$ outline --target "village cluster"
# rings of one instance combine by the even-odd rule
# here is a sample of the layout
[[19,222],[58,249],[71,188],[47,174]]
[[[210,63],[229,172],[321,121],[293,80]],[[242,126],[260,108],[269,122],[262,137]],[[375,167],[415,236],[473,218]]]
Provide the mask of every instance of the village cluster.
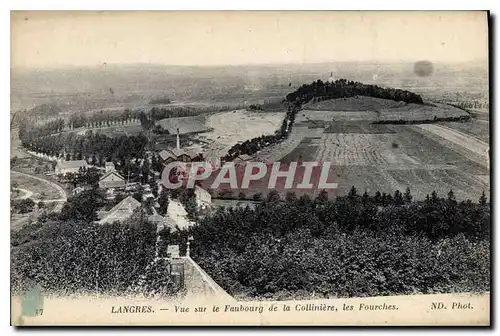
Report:
[[[98,187],[105,192],[107,200],[111,201],[121,199],[114,207],[107,211],[103,210],[97,213],[99,218],[97,223],[102,224],[118,222],[123,222],[131,217],[134,212],[143,204],[147,207],[148,219],[156,224],[159,231],[166,227],[170,228],[171,232],[188,227],[195,223],[189,219],[185,207],[179,200],[169,197],[167,212],[161,216],[158,212],[159,205],[158,198],[164,187],[161,178],[161,172],[150,171],[149,183],[132,182],[128,176],[123,176],[116,168],[114,162],[106,162],[104,168],[92,166],[85,160],[73,160],[67,161],[61,160],[56,163],[54,172],[49,174],[54,175],[61,181],[68,181],[68,176],[79,174],[91,168],[95,168],[99,173]],[[179,135],[177,135],[177,146],[173,149],[163,150],[157,153],[147,152],[146,160],[150,160],[153,155],[157,157],[162,165],[174,162],[190,162],[200,156],[180,148]],[[212,205],[212,197],[208,191],[197,185],[193,188],[197,209],[210,209]],[[74,187],[71,194],[76,195],[91,187],[90,184]],[[134,197],[140,190],[141,201]],[[153,192],[152,185],[156,185],[157,192]]]

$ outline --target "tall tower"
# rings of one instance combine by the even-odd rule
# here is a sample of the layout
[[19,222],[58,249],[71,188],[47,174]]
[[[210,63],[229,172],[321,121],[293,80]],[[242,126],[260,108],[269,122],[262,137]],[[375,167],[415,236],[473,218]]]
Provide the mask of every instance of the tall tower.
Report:
[[179,128],[177,128],[176,144],[177,151],[178,150],[180,150],[180,139],[179,132]]

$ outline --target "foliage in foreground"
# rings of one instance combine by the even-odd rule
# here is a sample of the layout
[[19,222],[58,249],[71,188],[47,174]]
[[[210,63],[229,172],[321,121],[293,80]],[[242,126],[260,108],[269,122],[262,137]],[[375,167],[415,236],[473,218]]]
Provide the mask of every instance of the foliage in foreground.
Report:
[[11,235],[11,288],[13,293],[23,290],[29,283],[36,283],[48,292],[63,294],[99,293],[108,295],[119,294],[167,295],[174,292],[173,284],[167,271],[168,265],[159,265],[160,268],[150,266],[155,254],[156,226],[146,221],[141,214],[137,214],[127,223],[102,225],[74,220],[46,219],[46,222],[37,222]]
[[203,219],[191,232],[194,237],[192,253],[195,259],[215,280],[236,297],[281,299],[317,296],[346,297],[444,292],[489,291],[490,263],[489,241],[490,223],[489,206],[482,197],[481,203],[455,202],[452,192],[447,199],[439,198],[434,194],[425,201],[412,202],[409,192],[384,201],[379,196],[357,195],[355,191],[348,196],[329,201],[322,194],[314,200],[304,197],[298,199],[290,194],[284,202],[273,196],[254,210],[248,208],[223,210]]

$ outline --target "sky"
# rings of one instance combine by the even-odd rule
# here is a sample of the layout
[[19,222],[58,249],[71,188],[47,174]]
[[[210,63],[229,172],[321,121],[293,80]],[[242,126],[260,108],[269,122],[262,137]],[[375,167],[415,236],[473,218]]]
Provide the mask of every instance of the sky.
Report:
[[339,62],[348,61],[371,62],[414,62],[420,60],[428,60],[432,62],[460,62],[488,60],[488,29],[486,12],[429,12],[425,11],[407,12],[374,12],[354,11],[342,12],[324,11],[258,12],[202,11],[182,12],[169,11],[65,12],[44,11],[34,12],[13,11],[11,15],[11,68],[49,68],[67,66],[89,66],[107,64],[150,63],[170,65],[220,65]]

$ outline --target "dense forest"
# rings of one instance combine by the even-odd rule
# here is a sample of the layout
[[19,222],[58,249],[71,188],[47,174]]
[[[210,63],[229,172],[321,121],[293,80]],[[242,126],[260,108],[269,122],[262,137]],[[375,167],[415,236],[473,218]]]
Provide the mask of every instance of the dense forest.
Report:
[[320,101],[330,99],[351,97],[360,96],[367,96],[398,101],[402,101],[408,103],[423,104],[423,100],[421,96],[405,90],[390,88],[383,88],[376,85],[370,85],[352,81],[348,81],[345,79],[340,79],[333,82],[325,82],[318,80],[308,85],[305,84],[285,97],[288,102],[298,102],[302,104],[309,102],[311,99],[316,98]]
[[193,258],[223,287],[234,296],[247,299],[272,299],[311,298],[313,294],[322,297],[345,297],[489,290],[490,266],[490,206],[483,194],[478,203],[469,201],[457,202],[452,191],[443,199],[434,192],[423,201],[413,201],[410,190],[403,193],[397,191],[393,194],[359,195],[354,187],[348,195],[331,200],[327,199],[326,193],[320,193],[315,200],[305,196],[298,198],[291,192],[284,200],[274,193],[270,193],[266,200],[254,210],[248,208],[220,209],[215,213],[202,219],[190,232],[194,238],[191,246]]
[[[44,215],[35,222],[24,226],[21,230],[11,232],[11,283],[13,294],[20,291],[35,282],[48,292],[62,295],[87,293],[113,295],[141,294],[148,296],[159,296],[172,295],[178,291],[168,272],[169,264],[164,260],[155,263],[156,225],[148,222],[143,211],[139,210],[127,222],[103,225],[95,224],[92,221],[97,219],[96,212],[105,202],[104,194],[96,188],[72,197],[59,214]],[[163,231],[162,235],[166,242],[169,241],[169,231]]]

